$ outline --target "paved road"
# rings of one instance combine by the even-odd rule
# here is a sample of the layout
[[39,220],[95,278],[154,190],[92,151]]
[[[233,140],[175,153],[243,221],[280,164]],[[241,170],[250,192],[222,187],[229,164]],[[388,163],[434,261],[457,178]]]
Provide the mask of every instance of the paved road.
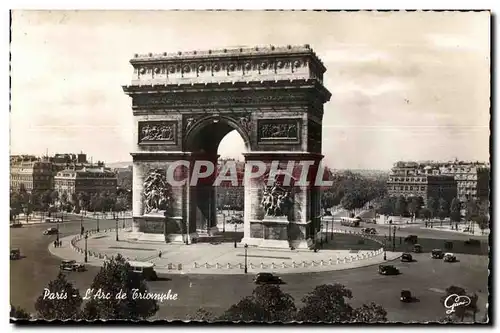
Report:
[[[390,321],[431,321],[444,317],[444,310],[439,300],[445,288],[453,284],[461,286],[472,292],[478,292],[482,312],[477,318],[483,317],[487,294],[488,264],[488,257],[475,255],[459,255],[460,263],[447,264],[439,260],[431,260],[428,253],[416,255],[417,262],[409,263],[395,263],[401,270],[402,276],[379,276],[375,266],[342,271],[287,275],[283,277],[286,283],[281,287],[284,291],[290,293],[300,306],[300,299],[317,285],[337,282],[345,285],[352,290],[354,296],[353,305],[374,301],[385,307]],[[157,318],[180,319],[202,307],[219,314],[245,296],[250,295],[254,287],[251,281],[252,276],[176,275],[160,275],[163,280],[149,283],[151,293],[166,292],[170,289],[179,296],[177,301],[165,301],[156,316]],[[28,310],[34,312],[34,303],[50,280],[55,278],[58,272],[59,259],[51,256],[47,250],[48,243],[53,241],[56,236],[41,236],[42,232],[49,226],[41,224],[11,230],[11,247],[20,247],[26,258],[11,262],[10,281],[11,302]],[[88,271],[80,273],[68,273],[68,277],[82,293],[89,287],[99,268],[90,266]],[[420,299],[420,303],[404,304],[399,303],[399,293],[401,289],[409,289]],[[80,228],[79,218],[60,226],[61,236],[78,233]],[[100,227],[105,228],[114,227],[114,221],[100,221]],[[87,229],[95,226],[95,220],[85,220],[84,224]]]

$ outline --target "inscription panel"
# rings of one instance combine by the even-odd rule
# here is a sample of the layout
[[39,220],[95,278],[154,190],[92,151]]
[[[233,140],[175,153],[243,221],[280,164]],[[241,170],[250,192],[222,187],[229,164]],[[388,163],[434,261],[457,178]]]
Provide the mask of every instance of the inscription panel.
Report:
[[300,143],[300,119],[266,119],[264,120],[258,120],[258,142],[267,144],[268,143],[272,144],[273,143],[297,144]]
[[177,141],[177,122],[173,121],[144,121],[138,123],[138,136],[139,144],[171,144],[175,145]]

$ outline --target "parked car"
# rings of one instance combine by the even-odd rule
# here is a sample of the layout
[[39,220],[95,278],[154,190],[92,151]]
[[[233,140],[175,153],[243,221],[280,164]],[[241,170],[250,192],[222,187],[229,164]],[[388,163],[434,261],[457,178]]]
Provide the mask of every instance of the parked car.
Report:
[[10,250],[10,260],[17,260],[21,258],[21,256],[20,249],[16,248]]
[[23,226],[21,223],[11,223],[10,226],[12,228],[19,228]]
[[412,291],[406,290],[402,290],[401,293],[400,297],[400,301],[405,302],[411,302],[413,299],[411,292]]
[[445,263],[446,262],[456,262],[457,260],[456,256],[452,253],[446,253],[443,258],[444,258]]
[[413,260],[412,255],[409,253],[403,253],[401,257],[401,261],[404,262],[412,262]]
[[51,228],[46,229],[43,233],[45,235],[51,235],[58,234],[58,229],[53,227]]
[[254,283],[259,284],[281,284],[282,282],[281,278],[271,273],[258,273],[254,278]]
[[74,260],[63,260],[60,265],[60,270],[67,271],[73,271],[80,272],[85,271],[85,265],[80,263],[78,263]]
[[391,265],[379,265],[379,274],[384,275],[396,275],[400,274],[400,272],[395,266]]
[[431,257],[434,259],[442,259],[444,257],[444,253],[443,252],[441,249],[433,249],[431,253]]
[[423,249],[422,251],[422,246],[419,244],[414,244],[413,248],[413,252],[416,253],[422,253]]

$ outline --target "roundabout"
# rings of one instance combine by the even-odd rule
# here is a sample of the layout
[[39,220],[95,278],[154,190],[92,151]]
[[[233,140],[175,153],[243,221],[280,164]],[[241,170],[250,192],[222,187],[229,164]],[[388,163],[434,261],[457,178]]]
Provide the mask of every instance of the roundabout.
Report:
[[[252,274],[264,271],[285,274],[312,272],[323,272],[350,269],[384,263],[384,250],[379,240],[369,236],[347,231],[338,230],[334,235],[333,240],[323,234],[323,239],[321,243],[325,245],[317,251],[298,249],[282,249],[255,247],[246,247],[241,243],[226,242],[198,243],[187,245],[183,244],[136,241],[129,240],[130,229],[119,229],[118,234],[114,228],[104,230],[100,232],[90,231],[87,238],[79,235],[73,235],[62,238],[62,247],[55,247],[49,243],[49,251],[54,255],[62,259],[83,262],[85,257],[85,248],[87,252],[87,265],[96,266],[102,266],[105,260],[120,254],[128,260],[153,263],[158,273],[179,274],[245,274],[245,271]],[[398,252],[386,252],[386,260],[392,260],[397,258],[402,254]]]

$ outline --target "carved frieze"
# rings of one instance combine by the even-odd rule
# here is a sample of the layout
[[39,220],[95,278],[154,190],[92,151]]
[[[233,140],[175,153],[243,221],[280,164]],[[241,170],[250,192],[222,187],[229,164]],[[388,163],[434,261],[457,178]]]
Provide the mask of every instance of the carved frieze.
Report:
[[258,120],[258,138],[259,142],[272,142],[277,141],[281,142],[298,143],[300,142],[300,120],[296,119],[286,119],[282,120],[278,119],[268,119],[264,120]]
[[243,115],[245,116],[240,116],[238,119],[238,121],[243,130],[244,130],[250,135],[252,129],[252,125],[251,116],[249,115]]
[[234,94],[230,93],[218,94],[213,93],[207,94],[161,94],[145,96],[138,96],[134,97],[134,106],[198,106],[244,105],[278,104],[283,103],[293,103],[308,102],[307,94],[298,92],[293,94],[288,93],[278,94]]
[[185,116],[184,121],[184,133],[186,133],[202,118],[206,116],[207,115],[195,115],[197,114],[193,115]]
[[139,122],[139,126],[138,130],[139,136],[139,144],[156,143],[176,143],[176,129],[177,123],[173,121],[145,121],[143,122]]

